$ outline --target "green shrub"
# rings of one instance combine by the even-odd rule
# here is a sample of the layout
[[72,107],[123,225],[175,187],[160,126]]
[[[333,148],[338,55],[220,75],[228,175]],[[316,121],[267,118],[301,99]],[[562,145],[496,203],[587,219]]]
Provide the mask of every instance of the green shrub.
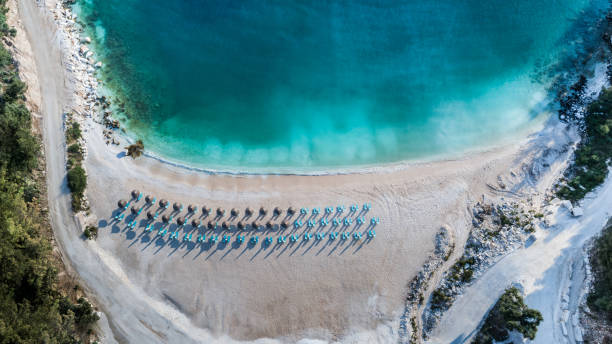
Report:
[[522,334],[526,338],[534,340],[537,332],[537,329],[543,318],[539,311],[527,307],[520,292],[517,288],[512,287],[507,289],[488,314],[483,325],[475,337],[473,343],[480,344],[488,344],[493,342],[493,340],[500,342],[509,339],[509,331],[516,331]]
[[87,239],[96,239],[98,234],[98,227],[91,225],[87,225],[84,231],[84,234]]
[[582,140],[575,152],[574,161],[566,173],[569,181],[557,191],[557,197],[575,202],[582,199],[588,193],[603,183],[608,173],[608,162],[612,157],[612,134],[610,130],[612,126],[612,89],[609,88],[602,91],[599,97],[588,106],[585,121],[585,127]]
[[75,154],[80,154],[81,152],[80,145],[77,143],[75,143],[71,145],[67,148],[68,153]]
[[76,166],[68,171],[67,180],[68,178],[68,185],[72,193],[79,195],[81,195],[84,193],[87,183],[85,170],[80,166]]
[[594,282],[592,290],[588,296],[587,301],[590,307],[598,311],[606,313],[607,317],[612,320],[612,226],[610,221],[601,234],[595,241],[591,257],[591,262],[594,273]]
[[68,144],[69,143],[71,143],[77,140],[81,137],[81,132],[79,123],[71,121],[70,122],[66,131],[66,136]]

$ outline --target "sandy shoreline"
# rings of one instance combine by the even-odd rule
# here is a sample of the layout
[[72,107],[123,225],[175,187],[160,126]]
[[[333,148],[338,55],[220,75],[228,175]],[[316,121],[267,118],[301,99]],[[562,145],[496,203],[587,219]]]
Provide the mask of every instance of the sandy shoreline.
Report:
[[[22,75],[33,91],[28,97],[43,117],[51,212],[56,236],[65,259],[75,270],[106,313],[112,333],[105,332],[110,343],[113,337],[125,342],[228,342],[234,340],[269,342],[297,342],[301,337],[328,341],[397,343],[399,316],[403,311],[407,285],[433,251],[435,235],[442,226],[450,230],[457,246],[455,255],[460,254],[471,225],[470,205],[476,200],[521,199],[525,194],[540,195],[549,188],[564,166],[575,136],[556,120],[549,120],[544,127],[511,145],[450,160],[410,164],[401,168],[366,173],[314,176],[284,175],[213,175],[169,165],[150,158],[134,160],[124,157],[122,146],[106,146],[101,125],[93,120],[91,103],[83,100],[95,85],[89,78],[88,65],[74,62],[75,37],[65,37],[66,32],[57,32],[57,20],[64,20],[51,0],[42,11],[29,0],[18,0],[19,14],[28,37],[18,35],[16,45],[31,44],[32,54],[19,53]],[[294,245],[261,247],[264,236],[279,237],[279,228],[269,232],[247,230],[242,233],[248,240],[256,234],[261,241],[254,247],[168,243],[144,232],[143,213],[135,230],[129,230],[125,220],[119,224],[113,220],[119,199],[128,199],[131,189],[184,204],[208,205],[213,208],[254,208],[321,207],[370,202],[373,206],[367,217],[381,217],[374,240],[357,242],[301,241]],[[72,217],[65,182],[65,148],[61,114],[73,108],[81,115],[87,152],[85,162],[89,183],[87,193],[91,208],[90,216]],[[98,224],[101,234],[96,242],[84,241],[79,236],[82,224]],[[301,228],[291,233],[303,235],[305,228]],[[363,230],[350,226],[351,233]]]

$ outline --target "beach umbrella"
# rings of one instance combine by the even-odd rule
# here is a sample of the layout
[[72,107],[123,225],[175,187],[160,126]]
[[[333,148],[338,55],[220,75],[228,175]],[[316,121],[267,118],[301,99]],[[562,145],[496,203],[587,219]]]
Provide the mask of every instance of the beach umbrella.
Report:
[[133,206],[132,205],[131,210],[132,214],[136,214],[138,211],[138,209],[137,209]]
[[150,197],[152,196],[149,195],[145,196],[145,199],[146,203],[150,203],[152,198]]
[[148,219],[152,219],[154,218],[154,214],[150,211],[147,211],[147,217]]
[[121,208],[125,208],[125,207],[127,204],[128,203],[124,200],[120,200],[119,202],[118,200],[118,207]]
[[259,222],[257,221],[253,221],[252,226],[254,229],[258,229],[260,226]]
[[212,221],[209,221],[207,224],[208,229],[214,229],[215,225],[216,224]]
[[192,213],[195,210],[193,205],[191,204],[189,205],[188,206],[188,212]]
[[282,210],[278,207],[275,207],[274,210],[274,215],[278,216],[282,214]]
[[222,224],[222,228],[225,229],[227,229],[229,227],[228,223],[224,221]]
[[293,207],[289,207],[287,211],[289,215],[291,215],[295,214],[295,209]]
[[167,203],[167,200],[163,199],[162,198],[159,202],[159,206],[161,207],[165,207]]
[[202,210],[203,215],[209,215],[211,212],[212,211],[210,207],[204,206],[203,205]]
[[216,212],[218,216],[223,216],[225,212],[222,208],[217,208]]
[[239,211],[235,208],[232,208],[231,211],[231,215],[233,216],[237,216],[239,215]]
[[193,219],[191,223],[191,225],[195,228],[199,227],[201,222],[199,221],[201,220]]
[[162,221],[166,223],[168,223],[169,219],[168,215],[163,215],[162,217]]
[[240,229],[244,229],[244,223],[241,221],[239,221],[237,225],[238,228]]
[[245,211],[245,212],[247,216],[251,216],[253,214],[253,210],[251,208],[247,207]]
[[133,189],[135,190],[132,190],[131,194],[133,198],[137,198],[140,193],[137,189]]
[[267,210],[262,206],[259,211],[260,215],[266,216],[265,215],[267,214]]
[[177,211],[179,211],[181,208],[181,204],[180,204],[177,202],[176,201],[173,205],[173,209]]
[[184,225],[185,221],[185,218],[183,217],[178,217],[177,220],[177,224],[180,225]]
[[266,223],[266,227],[269,229],[272,229],[273,228],[273,224],[269,221]]
[[283,221],[281,224],[282,227],[284,228],[288,228],[289,225],[287,221]]

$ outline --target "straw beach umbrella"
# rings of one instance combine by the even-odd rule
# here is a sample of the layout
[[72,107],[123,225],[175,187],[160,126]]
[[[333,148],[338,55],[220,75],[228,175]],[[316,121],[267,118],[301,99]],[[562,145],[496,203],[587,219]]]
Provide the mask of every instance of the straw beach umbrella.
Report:
[[253,221],[252,225],[253,229],[258,229],[260,227],[260,223],[257,221]]
[[161,199],[159,202],[159,206],[162,207],[166,207],[166,206],[168,203],[168,201],[164,199]]
[[162,221],[165,223],[168,223],[169,222],[169,218],[168,215],[163,215],[162,217]]
[[238,228],[242,230],[243,228],[244,230],[244,225],[243,221],[239,221],[237,225]]
[[224,221],[222,224],[222,228],[224,229],[228,229],[229,226],[227,222]]
[[132,206],[131,208],[131,212],[132,214],[136,214],[138,211],[138,209],[136,207]]
[[293,207],[289,207],[287,211],[288,214],[291,215],[295,214],[295,209]]
[[137,189],[133,189],[135,190],[132,190],[131,194],[133,198],[137,198],[140,193]]
[[195,209],[193,205],[191,204],[189,204],[188,207],[188,211],[189,213],[193,213]]
[[253,209],[252,209],[248,207],[247,207],[245,211],[244,211],[247,216],[249,216],[253,215]]
[[145,202],[147,203],[151,203],[152,197],[150,195],[146,195],[148,196],[145,196]]
[[185,221],[185,218],[183,217],[178,217],[177,220],[177,224],[181,226],[184,225]]
[[217,208],[216,212],[218,216],[223,216],[225,214],[225,210],[221,208]]
[[118,203],[118,207],[121,208],[125,208],[125,207],[127,204],[128,203],[124,200],[119,200]]
[[273,225],[269,220],[266,224],[266,228],[268,229],[272,229],[273,227]]
[[233,216],[234,217],[239,215],[239,211],[235,208],[232,208],[231,211],[231,216]]
[[212,210],[211,208],[204,205],[202,208],[202,214],[206,216],[210,214]]
[[201,221],[197,219],[193,219],[191,223],[192,227],[196,228],[200,226],[201,222]]
[[215,223],[212,221],[208,221],[208,226],[207,224],[208,229],[214,229],[215,227]]
[[146,213],[148,219],[150,219],[150,220],[154,218],[154,214],[150,211],[147,211],[147,215]]
[[177,211],[179,211],[181,209],[182,205],[177,202],[176,201],[173,205],[173,209]]
[[274,215],[277,216],[281,215],[282,213],[282,209],[278,208],[280,207],[275,207],[273,213],[274,211]]
[[266,216],[265,215],[267,214],[267,210],[262,206],[259,211],[260,215]]
[[282,227],[284,228],[288,228],[289,225],[287,221],[283,221],[281,224]]

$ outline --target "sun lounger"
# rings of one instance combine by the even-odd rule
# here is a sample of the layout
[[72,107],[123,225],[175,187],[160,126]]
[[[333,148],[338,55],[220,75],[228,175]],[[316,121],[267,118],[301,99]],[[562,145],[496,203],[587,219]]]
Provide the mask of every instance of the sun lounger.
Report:
[[313,236],[309,233],[305,233],[304,235],[304,239],[305,241],[309,241],[312,237]]
[[306,215],[308,212],[308,208],[301,208],[300,211],[301,214]]

